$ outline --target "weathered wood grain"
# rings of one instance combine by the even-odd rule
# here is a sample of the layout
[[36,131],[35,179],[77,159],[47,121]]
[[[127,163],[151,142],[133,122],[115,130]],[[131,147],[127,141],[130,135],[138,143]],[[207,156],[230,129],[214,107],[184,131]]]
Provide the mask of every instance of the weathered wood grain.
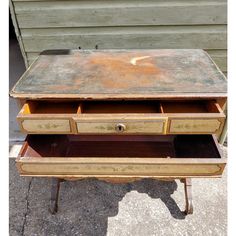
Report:
[[152,1],[154,0],[142,1],[138,0],[132,1],[100,1],[64,1],[26,2],[15,2],[14,5],[18,21],[22,28],[46,28],[69,27],[109,26],[154,25],[181,25],[226,24],[227,20],[226,11],[227,6],[225,1],[220,2],[216,1]]
[[[75,0],[71,1],[27,0],[13,0],[13,5],[10,6],[12,14],[20,24],[15,26],[22,38],[22,53],[35,53],[40,52],[46,49],[78,48],[89,49],[98,48],[102,49],[109,48],[194,48],[212,49],[213,50],[226,49],[226,35],[227,13],[226,9],[227,1],[223,0],[202,0],[198,1],[174,0],[169,1],[159,0],[149,0],[147,1],[135,0],[126,1],[122,0],[91,0],[85,1]],[[226,56],[217,55],[212,57],[216,63],[225,74],[227,70]],[[26,66],[30,65],[33,61],[34,57],[25,55]]]
[[224,25],[214,26],[210,27],[206,26],[168,26],[124,27],[75,28],[51,29],[22,29],[22,35],[24,39],[25,50],[28,52],[40,52],[46,49],[74,49],[78,48],[87,49],[136,49],[140,48],[144,49],[157,48],[186,48],[222,49],[226,49],[226,28]]
[[17,15],[16,17],[14,6],[12,0],[10,0],[9,3],[9,7],[12,21],[15,31],[16,36],[19,43],[20,48],[26,67],[28,67],[28,62],[29,64],[26,54],[26,50],[25,52],[24,46],[23,39],[21,35],[20,27],[17,20]]
[[[221,71],[225,73],[227,70],[227,50],[205,50],[216,64],[219,68]],[[40,52],[28,52],[27,55],[28,61],[30,66],[31,63],[32,64],[35,59],[39,56]]]
[[206,50],[207,52],[216,64],[219,67],[221,71],[225,73],[226,71],[227,73],[227,50]]
[[154,99],[159,99],[161,94],[166,97],[178,94],[186,97],[200,94],[215,94],[215,98],[220,94],[224,96],[227,91],[226,80],[221,72],[217,69],[212,61],[203,50],[170,50],[113,50],[95,51],[89,50],[85,51],[77,50],[55,52],[59,55],[41,55],[38,59],[16,84],[12,90],[11,95],[15,97],[23,96],[30,98],[42,97],[47,98],[52,97],[89,99],[95,99],[105,97],[125,99],[131,95],[136,99],[141,96],[150,96]]

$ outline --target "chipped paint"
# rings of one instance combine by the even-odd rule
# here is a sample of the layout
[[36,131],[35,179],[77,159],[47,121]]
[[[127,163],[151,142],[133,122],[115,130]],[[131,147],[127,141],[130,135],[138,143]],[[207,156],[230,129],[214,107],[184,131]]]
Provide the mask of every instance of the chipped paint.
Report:
[[136,65],[137,61],[144,60],[142,59],[150,58],[150,56],[143,56],[141,57],[135,57],[130,60],[130,62],[132,65]]
[[35,96],[42,97],[53,96],[57,97],[70,96],[81,98],[93,98],[107,95],[119,97],[119,95],[145,96],[157,97],[162,94],[173,95],[173,93],[186,94],[196,94],[201,92],[202,94],[217,93],[227,93],[227,83],[225,78],[208,56],[203,50],[191,49],[160,49],[158,50],[113,50],[95,51],[89,50],[85,51],[79,50],[75,50],[68,55],[41,55],[38,59],[22,77],[13,89],[11,95],[17,98],[17,94],[23,94],[27,97]]

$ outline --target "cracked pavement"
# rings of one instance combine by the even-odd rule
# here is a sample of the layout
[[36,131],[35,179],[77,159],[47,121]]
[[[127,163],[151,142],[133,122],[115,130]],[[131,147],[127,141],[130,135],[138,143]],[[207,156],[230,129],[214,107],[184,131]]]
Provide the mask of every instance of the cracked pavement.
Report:
[[[74,235],[91,236],[101,236],[105,235],[112,236],[120,236],[133,235],[137,236],[156,235],[205,235],[222,236],[227,235],[227,180],[225,171],[222,178],[197,179],[193,179],[193,199],[194,211],[193,215],[184,216],[183,212],[185,205],[183,184],[178,181],[170,181],[142,180],[127,184],[112,184],[101,181],[91,179],[79,181],[66,181],[61,184],[61,190],[59,198],[59,212],[55,215],[51,215],[48,210],[50,199],[50,178],[40,178],[20,177],[17,172],[14,159],[10,159],[10,236],[20,235],[31,236],[55,236],[59,235],[68,236]],[[227,148],[223,147],[223,153],[226,158]]]

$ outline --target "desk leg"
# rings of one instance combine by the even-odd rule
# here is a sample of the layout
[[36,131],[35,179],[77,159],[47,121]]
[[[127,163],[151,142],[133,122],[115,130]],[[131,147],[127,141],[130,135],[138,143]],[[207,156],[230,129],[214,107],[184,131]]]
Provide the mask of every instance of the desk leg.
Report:
[[185,212],[186,216],[188,214],[193,214],[193,210],[192,195],[192,187],[191,178],[184,178],[186,179],[181,179],[181,182],[184,183],[185,195],[186,207]]
[[51,194],[50,205],[49,209],[52,214],[53,214],[57,213],[58,209],[58,203],[60,187],[60,182],[61,184],[62,180],[58,178],[52,178],[51,187]]

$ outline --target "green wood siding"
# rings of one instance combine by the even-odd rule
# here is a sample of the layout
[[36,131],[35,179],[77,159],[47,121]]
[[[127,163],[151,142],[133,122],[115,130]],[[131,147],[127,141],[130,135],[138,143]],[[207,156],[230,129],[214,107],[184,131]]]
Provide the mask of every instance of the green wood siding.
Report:
[[195,1],[166,1],[148,0],[144,1],[136,0],[109,1],[105,0],[91,1],[53,1],[33,2],[15,2],[14,4],[19,24],[24,28],[32,28],[85,27],[108,26],[122,26],[153,25],[192,25],[213,24],[226,24],[226,15],[221,13],[226,10],[226,4],[223,2]]
[[40,52],[46,49],[62,49],[69,48],[73,49],[77,48],[88,49],[109,49],[164,48],[201,48],[206,50],[224,73],[227,73],[227,46],[226,42],[227,26],[227,0],[149,0],[145,1],[141,0],[74,0],[68,1],[58,0],[54,1],[44,0],[13,0],[11,7],[12,16],[16,22],[15,26],[21,42],[21,47],[27,66],[30,65]]

